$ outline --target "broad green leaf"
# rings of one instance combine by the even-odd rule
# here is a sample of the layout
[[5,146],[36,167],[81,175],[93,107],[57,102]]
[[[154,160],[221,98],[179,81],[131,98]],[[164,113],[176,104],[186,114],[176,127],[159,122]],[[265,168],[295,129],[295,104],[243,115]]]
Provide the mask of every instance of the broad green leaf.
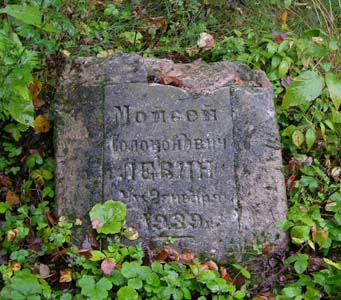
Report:
[[24,98],[18,95],[14,95],[10,100],[10,101],[5,107],[13,118],[14,119],[18,122],[24,125],[28,125],[33,127],[34,117],[34,108],[31,99]]
[[316,138],[315,131],[313,129],[309,128],[306,133],[305,138],[306,138],[306,142],[308,150],[309,151],[315,142]]
[[321,94],[324,84],[323,78],[320,75],[313,71],[305,71],[292,82],[287,88],[286,94],[283,99],[282,107],[284,110],[289,108],[291,106],[306,104],[318,97]]
[[126,286],[120,288],[117,293],[117,299],[120,300],[138,300],[138,294],[132,287]]
[[332,73],[327,73],[326,76],[326,82],[330,96],[337,111],[339,110],[341,103],[341,79],[340,79],[335,75]]
[[42,12],[36,7],[31,6],[27,5],[7,5],[4,9],[0,9],[0,13],[5,13],[13,17],[26,24],[38,26],[40,26],[42,22]]

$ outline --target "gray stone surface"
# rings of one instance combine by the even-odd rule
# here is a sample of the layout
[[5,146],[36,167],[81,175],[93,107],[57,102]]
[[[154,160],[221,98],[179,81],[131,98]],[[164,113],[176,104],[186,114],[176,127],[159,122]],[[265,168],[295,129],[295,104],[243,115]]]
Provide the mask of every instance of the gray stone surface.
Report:
[[[272,88],[262,71],[253,71],[241,64],[224,62],[212,64],[175,64],[169,60],[147,59],[132,55],[118,54],[104,60],[89,58],[79,59],[67,66],[56,100],[56,186],[58,214],[84,218],[95,203],[111,199],[123,201],[128,205],[128,224],[138,228],[142,240],[146,240],[159,248],[171,238],[176,239],[175,248],[188,248],[220,260],[231,254],[238,256],[248,247],[256,243],[269,243],[281,246],[286,244],[286,236],[277,230],[275,222],[286,217],[287,208],[279,139],[274,109]],[[161,75],[177,77],[181,87],[176,87],[147,82],[147,77],[157,82]]]

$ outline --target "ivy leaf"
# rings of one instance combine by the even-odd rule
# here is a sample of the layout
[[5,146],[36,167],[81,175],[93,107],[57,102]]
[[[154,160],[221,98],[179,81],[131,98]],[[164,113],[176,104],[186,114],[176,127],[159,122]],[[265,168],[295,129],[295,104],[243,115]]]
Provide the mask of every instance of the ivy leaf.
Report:
[[305,71],[292,82],[287,88],[286,94],[283,99],[282,108],[285,110],[289,108],[290,106],[294,106],[308,103],[316,98],[321,94],[324,84],[323,78],[320,75],[313,71]]
[[338,111],[340,107],[341,103],[341,79],[337,78],[337,76],[332,73],[327,73],[326,76],[326,82],[329,92],[331,98],[335,107],[336,111]]
[[0,9],[0,13],[5,13],[9,15],[26,24],[37,26],[40,26],[42,22],[42,12],[37,8],[33,6],[25,5],[7,5],[4,9]]

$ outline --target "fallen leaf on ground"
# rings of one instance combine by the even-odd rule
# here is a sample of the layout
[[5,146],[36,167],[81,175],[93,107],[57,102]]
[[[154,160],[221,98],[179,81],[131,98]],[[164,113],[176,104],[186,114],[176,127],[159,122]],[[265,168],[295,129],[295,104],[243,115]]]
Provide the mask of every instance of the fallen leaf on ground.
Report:
[[180,86],[182,81],[177,78],[176,77],[163,74],[161,74],[160,77],[160,83],[166,85]]
[[42,87],[42,83],[36,78],[34,78],[32,83],[30,84],[29,89],[31,93],[33,104],[35,109],[42,107],[45,103],[46,102],[39,97],[38,96],[40,92]]
[[214,47],[215,43],[215,39],[214,38],[211,34],[204,32],[202,33],[201,34],[199,40],[198,39],[197,44],[201,51],[204,52],[209,50]]
[[20,199],[18,195],[14,192],[8,192],[6,195],[6,200],[12,207],[18,205],[20,203]]
[[157,261],[161,263],[165,263],[171,261],[178,261],[179,259],[179,253],[175,250],[172,248],[168,246],[166,246],[162,251],[158,253],[155,259]]
[[127,234],[126,232],[125,236],[128,240],[133,241],[137,240],[139,238],[139,234],[137,229],[136,228],[131,226],[127,228]]
[[231,284],[233,280],[232,279],[231,277],[228,273],[226,269],[227,268],[221,267],[220,268],[220,274],[223,279],[229,284]]
[[44,115],[40,115],[36,117],[34,121],[34,127],[36,132],[39,133],[45,133],[49,131],[51,127],[51,123]]
[[188,264],[193,263],[194,257],[195,259],[195,255],[192,251],[188,250],[185,250],[180,254],[179,259],[180,262]]
[[48,266],[44,264],[40,264],[39,267],[39,275],[43,278],[47,278],[50,274],[50,268]]
[[256,300],[275,300],[275,296],[270,292],[266,292],[259,294],[254,297],[253,299]]
[[21,264],[15,261],[11,261],[10,264],[10,268],[14,271],[18,271],[22,268]]
[[101,269],[103,273],[103,274],[108,276],[112,274],[114,272],[115,268],[115,263],[114,259],[110,258],[107,258],[103,260],[101,264]]
[[65,270],[61,270],[60,273],[61,277],[60,275],[59,281],[60,283],[64,283],[71,282],[72,280],[72,270],[70,269],[63,269]]
[[7,187],[10,183],[11,182],[9,177],[4,175],[1,171],[0,174],[0,186],[2,186]]

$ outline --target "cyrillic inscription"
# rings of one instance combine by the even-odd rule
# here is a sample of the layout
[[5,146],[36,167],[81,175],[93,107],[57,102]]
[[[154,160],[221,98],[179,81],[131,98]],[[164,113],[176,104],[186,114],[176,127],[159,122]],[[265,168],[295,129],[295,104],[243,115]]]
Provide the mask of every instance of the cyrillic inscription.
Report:
[[217,110],[206,105],[203,105],[200,109],[195,108],[182,111],[178,110],[171,110],[163,108],[159,108],[155,110],[140,110],[129,103],[128,105],[114,106],[113,109],[113,115],[114,123],[118,126],[146,123],[174,123],[179,121],[194,122],[208,122],[217,121]]
[[[213,247],[209,240],[200,240],[200,236],[216,235],[215,240],[221,239],[222,234],[227,242],[229,229],[234,230],[238,225],[235,184],[232,178],[225,175],[234,173],[233,159],[234,155],[231,117],[228,90],[219,92],[216,96],[198,97],[179,89],[160,86],[141,87],[141,95],[133,92],[128,88],[123,88],[119,91],[114,87],[106,87],[105,113],[106,117],[105,121],[104,178],[104,197],[124,201],[128,207],[128,223],[142,229],[145,235],[157,241],[162,237],[178,238],[184,241],[187,247],[195,249],[200,243],[208,244],[204,247]],[[165,88],[165,93],[161,98],[156,90]],[[225,233],[218,232],[223,225]],[[116,92],[121,96],[117,100]]]

